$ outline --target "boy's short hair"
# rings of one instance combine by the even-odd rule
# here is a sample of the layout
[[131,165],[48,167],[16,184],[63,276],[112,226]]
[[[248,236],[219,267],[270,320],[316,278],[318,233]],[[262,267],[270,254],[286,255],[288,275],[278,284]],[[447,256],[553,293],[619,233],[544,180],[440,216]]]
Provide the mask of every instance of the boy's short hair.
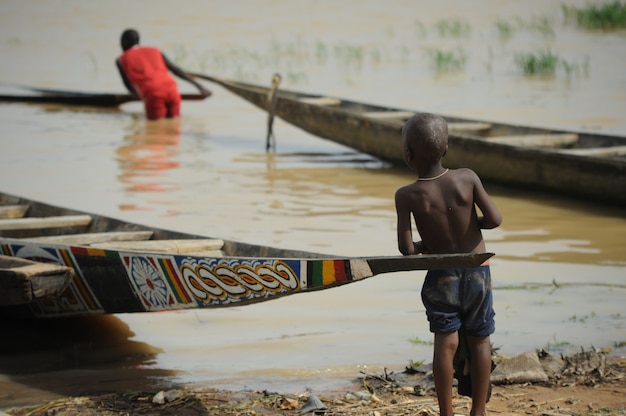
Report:
[[132,29],[127,29],[122,33],[121,38],[121,46],[124,51],[131,48],[139,43],[139,34],[136,30]]
[[426,158],[433,161],[440,160],[444,154],[448,144],[448,127],[446,121],[439,115],[428,113],[416,113],[403,125],[402,134],[406,146],[413,151],[415,150],[422,158]]

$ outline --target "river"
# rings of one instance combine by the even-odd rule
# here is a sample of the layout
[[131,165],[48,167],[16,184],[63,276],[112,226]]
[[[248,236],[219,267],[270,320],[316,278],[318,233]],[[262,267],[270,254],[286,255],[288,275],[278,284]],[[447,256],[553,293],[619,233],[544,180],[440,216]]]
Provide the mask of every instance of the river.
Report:
[[[0,83],[85,91],[124,92],[114,62],[120,52],[119,35],[129,26],[140,30],[142,43],[161,47],[165,54],[187,70],[268,85],[274,72],[282,73],[284,88],[320,93],[378,104],[495,121],[626,135],[625,32],[588,32],[564,21],[560,1],[337,1],[295,2],[283,0],[186,1],[83,2],[78,0],[34,1],[4,0],[0,2]],[[214,95],[202,102],[183,102],[181,119],[147,123],[138,102],[107,110],[0,103],[0,191],[159,227],[255,243],[334,254],[359,256],[396,254],[394,191],[414,179],[412,173],[303,132],[279,120],[275,120],[276,152],[265,153],[265,114],[218,86],[205,83]],[[120,315],[33,323],[0,322],[0,409],[67,396],[101,392],[198,386],[290,392],[340,388],[362,371],[401,370],[411,361],[430,361],[433,347],[419,293],[424,272],[388,274],[336,289],[287,297],[259,304],[225,309]],[[514,355],[538,348],[565,352],[605,346],[614,354],[625,354],[626,330],[623,303],[626,298],[626,217],[623,209],[485,183],[504,216],[502,227],[485,232],[488,249],[496,253],[492,263],[497,329],[491,340],[501,355]],[[517,54],[550,50],[567,63],[549,77],[526,77],[514,61]],[[181,81],[181,91],[193,93],[193,87]],[[449,63],[435,60],[435,56],[449,56]],[[588,2],[568,1],[574,7]]]

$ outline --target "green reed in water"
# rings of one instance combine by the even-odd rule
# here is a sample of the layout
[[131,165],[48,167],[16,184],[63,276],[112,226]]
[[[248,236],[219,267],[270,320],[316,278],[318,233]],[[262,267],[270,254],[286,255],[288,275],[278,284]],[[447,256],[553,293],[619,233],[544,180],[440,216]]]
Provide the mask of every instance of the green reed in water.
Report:
[[507,40],[511,38],[514,32],[514,27],[510,22],[503,20],[498,20],[495,24],[499,34],[500,38],[501,39],[503,39]]
[[428,52],[431,58],[435,69],[437,73],[442,73],[458,71],[464,68],[467,59],[463,50],[451,51],[447,51],[432,49]]
[[494,23],[499,34],[500,39],[505,40],[512,38],[515,32],[521,30],[526,30],[532,32],[538,33],[544,37],[549,38],[554,38],[556,35],[553,28],[553,22],[547,17],[535,17],[527,21],[518,18],[511,21],[500,19]]
[[409,367],[416,367],[414,368],[421,367],[423,364],[424,366],[424,360],[419,360],[415,361],[413,360],[409,360]]
[[[471,30],[470,25],[466,21],[459,19],[440,19],[432,30],[436,30],[439,37],[457,38],[460,45],[455,49],[433,47],[422,52],[425,56],[416,52],[426,35],[426,25],[416,21],[416,43],[409,40],[393,41],[393,30],[386,30],[384,40],[365,43],[341,42],[336,43],[315,39],[311,40],[301,36],[286,39],[272,38],[267,48],[254,50],[242,47],[209,50],[198,53],[183,46],[176,46],[172,52],[175,62],[184,68],[194,69],[199,67],[201,71],[205,71],[246,82],[260,82],[259,75],[265,72],[281,72],[285,86],[306,83],[308,70],[313,66],[322,67],[332,66],[348,82],[352,82],[361,71],[384,62],[396,62],[400,65],[409,65],[427,63],[434,69],[435,75],[465,71],[467,62],[474,57],[467,56],[463,47],[464,39]],[[558,69],[568,74],[577,70],[577,65],[569,63],[548,51],[537,54],[518,55],[515,60],[526,75],[542,74],[553,75]],[[520,29],[529,30],[547,36],[553,34],[549,18],[535,18],[528,21],[519,19],[496,21],[496,27],[504,40]]]
[[435,343],[431,340],[422,340],[418,337],[416,337],[408,340],[413,344],[422,345],[432,345]]
[[515,56],[515,61],[519,67],[523,70],[524,74],[529,75],[555,75],[558,69],[561,68],[568,74],[572,73],[577,67],[575,64],[568,62],[558,56],[549,50],[536,53],[519,54]]
[[626,28],[626,3],[618,1],[613,2],[600,5],[591,4],[583,8],[577,8],[572,6],[562,5],[563,12],[567,21],[573,20],[580,26],[585,28],[594,30],[601,29],[608,30]]
[[529,28],[541,34],[546,37],[554,37],[555,33],[553,28],[553,24],[548,17],[538,17],[531,20],[528,24]]
[[437,22],[437,28],[441,36],[461,37],[469,33],[471,29],[469,24],[465,21],[460,19],[442,19]]
[[548,342],[543,348],[544,350],[549,351],[561,351],[569,347],[570,347],[574,346],[572,344],[566,341],[557,341],[556,339],[556,335],[554,335],[553,340],[552,342]]

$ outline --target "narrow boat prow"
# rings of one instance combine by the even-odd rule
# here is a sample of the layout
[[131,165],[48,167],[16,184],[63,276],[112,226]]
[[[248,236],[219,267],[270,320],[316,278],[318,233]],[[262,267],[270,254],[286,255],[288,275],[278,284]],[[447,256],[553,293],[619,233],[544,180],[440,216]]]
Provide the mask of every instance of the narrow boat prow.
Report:
[[99,215],[72,210],[0,193],[0,255],[23,259],[40,264],[42,269],[54,265],[73,270],[72,277],[66,287],[55,286],[57,292],[44,296],[9,302],[0,297],[0,315],[39,318],[99,314],[145,312],[197,308],[217,308],[255,303],[293,294],[326,289],[363,280],[376,275],[400,271],[472,267],[482,264],[492,253],[470,254],[369,257],[344,257],[258,245],[149,227]]

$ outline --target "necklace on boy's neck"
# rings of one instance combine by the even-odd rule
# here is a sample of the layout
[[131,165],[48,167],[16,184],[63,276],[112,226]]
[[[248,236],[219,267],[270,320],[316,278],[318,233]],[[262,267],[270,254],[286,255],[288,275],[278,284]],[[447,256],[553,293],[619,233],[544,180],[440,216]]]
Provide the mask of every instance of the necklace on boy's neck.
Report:
[[449,170],[447,167],[442,173],[438,175],[433,177],[423,178],[419,178],[416,180],[421,181],[428,181],[437,179],[445,175]]

